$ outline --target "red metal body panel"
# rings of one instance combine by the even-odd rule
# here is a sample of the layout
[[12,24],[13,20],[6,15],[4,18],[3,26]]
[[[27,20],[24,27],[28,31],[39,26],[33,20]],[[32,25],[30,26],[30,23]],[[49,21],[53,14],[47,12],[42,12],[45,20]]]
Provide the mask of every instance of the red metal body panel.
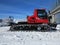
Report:
[[35,8],[34,13],[32,16],[28,16],[27,20],[29,24],[30,23],[49,23],[49,20],[47,19],[42,19],[38,17],[38,11],[36,10],[46,10],[44,9],[36,9]]

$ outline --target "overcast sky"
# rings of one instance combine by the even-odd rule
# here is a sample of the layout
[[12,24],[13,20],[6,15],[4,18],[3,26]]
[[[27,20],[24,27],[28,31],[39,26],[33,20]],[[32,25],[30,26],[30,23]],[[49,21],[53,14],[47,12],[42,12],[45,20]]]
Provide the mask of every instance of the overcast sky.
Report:
[[55,0],[0,0],[0,18],[2,18],[10,16],[15,16],[13,17],[17,19],[18,18],[22,19],[26,18],[27,15],[32,15],[34,11],[35,8],[46,8],[44,9],[49,10],[53,8],[51,7],[55,5],[53,4],[57,1]]

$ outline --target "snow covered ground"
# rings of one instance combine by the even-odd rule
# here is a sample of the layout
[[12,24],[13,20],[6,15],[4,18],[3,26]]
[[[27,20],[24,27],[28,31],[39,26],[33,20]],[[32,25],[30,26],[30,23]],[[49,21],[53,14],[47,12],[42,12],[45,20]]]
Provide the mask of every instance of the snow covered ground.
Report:
[[29,32],[24,32],[18,31],[20,32],[16,31],[14,32],[8,31],[10,27],[0,27],[0,45],[60,45],[60,32],[56,31],[57,32],[35,32],[37,31]]
[[60,32],[23,32],[19,31],[21,32],[0,32],[0,45],[60,45]]

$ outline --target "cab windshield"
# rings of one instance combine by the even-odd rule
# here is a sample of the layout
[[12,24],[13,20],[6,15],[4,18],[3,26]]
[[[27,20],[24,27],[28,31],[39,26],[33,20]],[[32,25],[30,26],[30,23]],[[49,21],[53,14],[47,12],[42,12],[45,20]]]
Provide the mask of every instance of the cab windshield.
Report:
[[45,10],[38,10],[38,17],[41,18],[47,18],[47,14]]

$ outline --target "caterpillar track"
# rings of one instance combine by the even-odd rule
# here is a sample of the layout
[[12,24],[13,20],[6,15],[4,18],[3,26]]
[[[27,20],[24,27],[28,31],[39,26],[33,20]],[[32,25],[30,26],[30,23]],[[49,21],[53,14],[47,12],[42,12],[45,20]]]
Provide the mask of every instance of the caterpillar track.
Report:
[[21,24],[19,25],[13,25],[10,27],[10,31],[39,31],[44,32],[54,30],[55,32],[56,29],[55,28],[51,28],[49,25],[45,24]]

